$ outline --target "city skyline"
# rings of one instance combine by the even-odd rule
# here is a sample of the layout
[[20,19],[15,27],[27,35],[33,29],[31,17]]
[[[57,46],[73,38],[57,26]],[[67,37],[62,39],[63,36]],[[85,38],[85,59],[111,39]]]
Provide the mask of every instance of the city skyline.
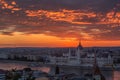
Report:
[[79,41],[82,40],[82,45],[86,47],[99,46],[120,46],[120,36],[119,38],[120,30],[120,0],[98,0],[100,1],[94,0],[75,0],[77,1],[69,0],[18,0],[0,0],[0,47],[15,47],[13,46],[22,47],[73,47],[77,46]]

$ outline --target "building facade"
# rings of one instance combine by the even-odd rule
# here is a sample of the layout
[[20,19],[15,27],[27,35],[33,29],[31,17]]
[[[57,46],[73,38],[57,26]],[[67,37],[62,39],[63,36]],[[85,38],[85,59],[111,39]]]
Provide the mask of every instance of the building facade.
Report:
[[[79,44],[74,50],[70,49],[69,49],[67,53],[63,53],[63,55],[58,57],[59,56],[49,56],[50,62],[52,64],[64,65],[79,66],[93,66],[94,61],[95,57],[94,55],[96,54],[100,54],[95,51],[91,53],[92,52],[86,52],[82,46],[80,42]],[[106,55],[101,57],[97,56],[96,57],[98,64],[98,65],[102,67],[103,66],[108,66],[113,64],[113,59],[111,55],[109,54]]]

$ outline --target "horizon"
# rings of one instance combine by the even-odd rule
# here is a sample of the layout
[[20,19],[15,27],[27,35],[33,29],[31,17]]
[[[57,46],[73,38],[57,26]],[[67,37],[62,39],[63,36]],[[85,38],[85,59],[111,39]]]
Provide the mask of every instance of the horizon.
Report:
[[69,0],[24,0],[26,1],[20,0],[0,0],[0,47],[52,47],[73,47],[77,46],[78,43],[81,39],[83,47],[91,47],[96,46],[103,47],[120,46],[120,38],[119,33],[120,35],[120,0],[102,0],[98,1],[94,0],[75,0],[77,1]]
[[[76,48],[79,44],[72,46],[11,46],[13,45],[9,46],[4,46],[0,47],[1,48]],[[82,43],[82,47],[85,48],[119,48],[120,46],[84,46]]]

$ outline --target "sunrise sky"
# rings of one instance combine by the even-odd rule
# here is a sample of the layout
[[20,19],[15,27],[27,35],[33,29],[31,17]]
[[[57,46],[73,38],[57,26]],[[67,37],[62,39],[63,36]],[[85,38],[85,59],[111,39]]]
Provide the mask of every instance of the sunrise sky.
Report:
[[120,0],[0,0],[0,47],[52,47],[73,47],[77,45],[79,41],[82,41],[83,46],[112,46],[120,46]]

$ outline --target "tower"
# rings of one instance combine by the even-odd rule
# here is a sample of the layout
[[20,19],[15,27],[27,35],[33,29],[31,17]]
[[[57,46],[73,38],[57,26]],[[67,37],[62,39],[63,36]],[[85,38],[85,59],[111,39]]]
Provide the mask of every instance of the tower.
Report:
[[81,42],[80,40],[78,47],[77,45],[76,53],[76,57],[79,64],[81,63],[81,55],[83,47],[82,46]]
[[79,41],[79,46],[78,44],[77,49],[82,50],[83,48],[81,41]]
[[68,62],[70,60],[71,56],[71,51],[69,47],[68,58]]
[[60,74],[59,66],[57,64],[55,67],[55,75]]
[[94,59],[93,72],[93,76],[94,80],[105,80],[105,77],[103,76],[97,63],[96,54],[95,52],[94,55]]

